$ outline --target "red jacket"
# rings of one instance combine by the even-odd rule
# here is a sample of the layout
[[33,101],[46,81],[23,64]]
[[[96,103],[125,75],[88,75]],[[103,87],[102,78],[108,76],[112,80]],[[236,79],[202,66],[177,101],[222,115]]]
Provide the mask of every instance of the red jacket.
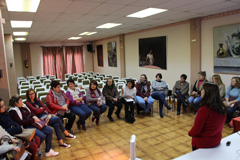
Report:
[[[47,108],[48,106],[49,111],[51,114],[55,114],[57,111],[61,110],[61,107],[58,103],[56,99],[54,101],[54,96],[52,90],[50,90],[47,95],[46,98]],[[63,91],[59,91],[62,92],[65,99],[65,102],[69,107],[70,101],[66,95]]]
[[212,111],[209,107],[205,106],[201,107],[200,107],[197,113],[194,124],[192,128],[188,133],[189,136],[192,136],[192,146],[195,147],[197,148],[195,149],[202,148],[210,148],[215,147],[220,144],[220,143],[222,136],[223,125],[224,125],[226,118],[226,114],[224,115],[222,115],[216,111]]
[[[137,81],[135,88],[136,86],[137,94],[137,95],[143,97],[141,98],[146,98],[144,96],[139,89],[139,86],[137,85],[139,85]],[[147,85],[148,91],[146,95],[146,97],[149,97],[151,92],[150,83],[151,82],[147,82]]]
[[37,108],[35,103],[34,105],[29,102],[30,101],[26,101],[25,103],[30,110],[38,116],[43,113],[46,112],[48,113],[49,111],[49,109],[45,106],[41,100],[37,99],[41,105],[42,108]]

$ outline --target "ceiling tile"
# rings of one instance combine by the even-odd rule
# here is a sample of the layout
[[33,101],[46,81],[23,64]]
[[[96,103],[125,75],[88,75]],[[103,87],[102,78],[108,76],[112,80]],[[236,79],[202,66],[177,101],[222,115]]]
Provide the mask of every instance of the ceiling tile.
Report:
[[83,15],[75,14],[62,14],[54,21],[59,22],[78,22],[79,20],[82,16]]
[[179,7],[184,6],[188,4],[192,4],[191,3],[199,1],[200,0],[180,0],[182,1],[176,0],[170,0],[168,1],[156,6],[156,8],[169,9],[173,9]]
[[75,1],[72,0],[41,0],[38,8],[37,12],[46,13],[63,13],[66,8],[72,3]]
[[21,20],[32,21],[34,19],[35,13],[25,12],[9,12],[9,19],[12,20]]
[[112,12],[116,11],[124,7],[124,5],[116,4],[118,5],[114,4],[102,4],[100,5],[93,10],[89,12],[88,13],[88,14],[93,15],[108,15],[110,16]]
[[34,21],[45,22],[51,22],[56,20],[61,14],[53,13],[43,13],[39,12],[35,14],[37,15],[34,17]]
[[66,13],[82,14],[85,14],[90,11],[95,9],[96,7],[100,5],[100,3],[98,2],[87,2],[75,1],[63,12]]

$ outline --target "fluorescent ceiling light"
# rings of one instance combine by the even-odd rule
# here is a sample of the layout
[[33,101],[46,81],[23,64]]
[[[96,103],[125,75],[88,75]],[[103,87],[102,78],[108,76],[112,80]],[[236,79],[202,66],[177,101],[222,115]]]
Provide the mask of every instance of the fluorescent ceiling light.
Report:
[[25,38],[15,38],[16,41],[25,41],[27,39]]
[[16,36],[27,36],[28,34],[28,32],[13,32],[13,35]]
[[78,35],[92,35],[98,33],[96,32],[84,32],[80,34]]
[[24,12],[36,12],[40,2],[40,0],[6,0],[6,4],[7,4],[8,11]]
[[72,37],[68,38],[68,40],[76,40],[81,38],[83,37]]
[[112,28],[123,24],[120,23],[108,23],[101,25],[95,28],[103,28],[107,29]]
[[12,28],[30,28],[32,24],[32,21],[10,21],[11,23]]
[[148,8],[146,9],[145,9],[141,11],[133,13],[134,14],[127,15],[127,17],[139,18],[143,18],[154,15],[160,13],[167,11],[167,9],[163,9],[153,8]]

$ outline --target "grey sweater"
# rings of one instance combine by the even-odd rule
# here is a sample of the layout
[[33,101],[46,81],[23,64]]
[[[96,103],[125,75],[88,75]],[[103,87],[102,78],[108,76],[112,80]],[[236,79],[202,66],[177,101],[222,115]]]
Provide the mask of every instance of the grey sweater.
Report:
[[[2,143],[4,144],[0,145],[0,155],[4,154],[11,150],[13,150],[14,146],[12,145],[7,144],[9,143]],[[9,134],[0,126],[0,137],[2,137],[6,135],[10,137],[12,139],[13,138],[15,137],[13,137]]]
[[100,95],[96,89],[94,92],[96,96],[97,97],[93,98],[91,97],[91,93],[90,89],[88,89],[86,95],[86,104],[89,105],[93,104],[96,105],[99,97],[102,98],[101,104],[99,105],[105,104],[105,99],[102,94],[100,90]]
[[165,81],[161,81],[159,82],[155,80],[155,81],[152,82],[152,93],[157,92],[161,92],[165,94],[166,96],[168,92],[168,87]]
[[[186,97],[187,99],[189,96],[189,83],[185,81],[182,86],[182,92],[181,90],[182,95]],[[181,87],[181,83],[179,79],[177,82],[176,80],[175,86],[174,84],[173,91],[172,98],[174,98],[174,92],[175,94],[176,90],[180,90]]]

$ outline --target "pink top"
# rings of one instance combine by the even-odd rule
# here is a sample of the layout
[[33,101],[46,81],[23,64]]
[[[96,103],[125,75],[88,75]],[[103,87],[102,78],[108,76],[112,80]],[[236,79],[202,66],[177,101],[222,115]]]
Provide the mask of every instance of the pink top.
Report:
[[204,81],[199,81],[198,88],[200,88],[200,87],[203,82]]

